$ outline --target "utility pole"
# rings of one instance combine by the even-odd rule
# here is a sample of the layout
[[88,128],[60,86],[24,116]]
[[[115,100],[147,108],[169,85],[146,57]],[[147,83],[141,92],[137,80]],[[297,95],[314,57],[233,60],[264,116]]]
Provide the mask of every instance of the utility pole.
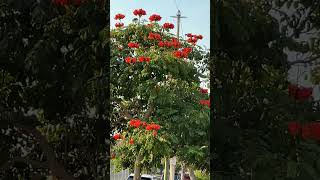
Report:
[[169,17],[177,18],[177,39],[179,40],[180,26],[180,19],[183,18],[188,18],[184,16],[181,16],[181,13],[179,9],[176,16],[171,16]]

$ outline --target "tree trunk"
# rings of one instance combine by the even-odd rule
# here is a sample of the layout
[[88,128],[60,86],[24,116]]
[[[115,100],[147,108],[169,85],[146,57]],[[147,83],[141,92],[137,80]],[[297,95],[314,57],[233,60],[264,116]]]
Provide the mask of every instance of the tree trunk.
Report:
[[184,180],[185,167],[183,163],[181,163],[181,173],[180,180]]
[[169,163],[170,163],[168,158],[165,158],[165,162],[164,175],[164,180],[169,180]]
[[136,157],[136,159],[134,167],[134,176],[133,180],[140,180],[141,178],[141,169],[142,163],[141,165],[142,157],[143,156],[139,155]]
[[190,179],[191,180],[196,180],[196,177],[195,177],[193,168],[189,167]]

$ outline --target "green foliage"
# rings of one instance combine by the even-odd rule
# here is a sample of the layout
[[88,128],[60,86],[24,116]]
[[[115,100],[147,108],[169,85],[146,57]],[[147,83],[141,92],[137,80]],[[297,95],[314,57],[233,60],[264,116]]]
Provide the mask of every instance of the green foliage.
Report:
[[[170,153],[170,143],[166,140],[160,135],[154,136],[152,131],[138,130],[134,130],[133,133],[124,133],[121,135],[128,137],[127,139],[118,140],[117,144],[112,148],[115,153],[115,158],[113,161],[118,171],[122,170],[124,168],[129,168],[133,171],[135,161],[137,156],[141,155],[143,157],[140,162],[144,170],[150,170],[154,167],[159,167],[161,164],[161,159],[166,156]],[[134,143],[132,144],[129,143],[130,139],[134,139]]]
[[197,179],[200,180],[209,180],[210,178],[209,174],[208,174],[205,172],[199,170],[195,170],[194,173]]

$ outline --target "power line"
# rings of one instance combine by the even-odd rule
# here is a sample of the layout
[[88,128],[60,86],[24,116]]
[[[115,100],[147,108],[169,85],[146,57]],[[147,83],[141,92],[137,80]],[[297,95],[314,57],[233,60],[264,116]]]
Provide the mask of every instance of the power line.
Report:
[[177,9],[178,11],[179,9],[179,5],[180,7],[181,0],[180,0],[178,4],[176,0],[173,0],[175,5]]

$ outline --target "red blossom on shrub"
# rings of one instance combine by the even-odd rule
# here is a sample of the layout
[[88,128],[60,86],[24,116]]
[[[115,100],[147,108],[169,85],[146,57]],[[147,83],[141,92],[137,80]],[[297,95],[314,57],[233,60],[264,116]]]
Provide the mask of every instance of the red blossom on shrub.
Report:
[[129,42],[131,43],[128,43],[128,47],[133,48],[139,48],[139,44],[133,42]]
[[114,18],[116,20],[120,20],[125,18],[125,15],[120,13],[118,14],[116,14]]
[[207,94],[208,93],[208,89],[200,88],[200,93],[203,94]]
[[174,52],[174,56],[177,58],[187,58],[188,54],[189,56],[190,50],[191,49],[183,49],[180,51],[176,51]]
[[178,58],[183,58],[184,57],[184,53],[181,51],[175,51],[174,54],[175,57]]
[[158,46],[160,47],[162,47],[166,44],[162,41],[159,41]]
[[151,22],[154,21],[160,21],[162,17],[160,15],[154,14],[150,16],[149,19]]
[[172,42],[170,41],[165,41],[164,44],[166,47],[171,47],[172,46]]
[[205,105],[209,107],[210,107],[210,100],[201,100],[198,102],[202,105]]
[[148,39],[152,40],[156,39],[157,40],[161,40],[162,39],[160,34],[156,33],[151,33],[150,31],[148,38]]
[[147,125],[147,123],[143,121],[141,124],[142,127],[146,127]]
[[141,17],[142,15],[146,15],[146,11],[142,9],[137,9],[133,11],[133,13],[136,17],[137,16]]
[[296,121],[292,121],[294,122],[289,122],[288,125],[288,131],[290,135],[295,136],[299,134],[301,127],[300,123]]
[[158,130],[162,127],[160,125],[153,123],[152,124],[148,124],[146,127],[146,130],[150,131],[151,130],[159,131]]
[[312,95],[313,90],[312,88],[300,87],[296,86],[298,85],[294,85],[290,84],[288,87],[289,95],[290,96],[297,100],[301,100],[301,101],[310,99],[310,98]]
[[132,137],[129,142],[130,144],[134,144],[134,139]]
[[123,27],[124,25],[124,23],[119,22],[115,24],[115,27],[120,28],[118,27]]
[[180,43],[176,38],[172,38],[171,43],[172,46],[176,48],[179,48],[181,44]]
[[191,38],[187,39],[187,42],[194,44],[198,42],[196,41],[199,39],[195,38]]
[[163,26],[164,29],[173,29],[174,28],[174,24],[170,23],[164,23]]
[[187,33],[186,36],[190,38],[194,36],[190,33]]
[[116,134],[112,137],[116,140],[121,139],[121,137],[119,133],[117,134]]
[[152,130],[152,126],[148,125],[147,124],[146,129],[147,131]]
[[145,59],[145,62],[149,63],[151,60],[151,58],[149,57],[145,57],[144,61]]
[[162,127],[160,125],[156,124],[152,124],[154,130],[158,130]]
[[138,58],[139,62],[144,62],[144,57],[140,57]]
[[151,58],[149,57],[142,57],[144,56],[138,58],[139,63],[140,62],[150,62]]
[[141,120],[137,119],[131,119],[129,123],[130,126],[137,128],[139,128],[142,123]]
[[183,47],[182,52],[186,53],[186,55],[189,55],[192,50],[192,48],[190,48],[186,47],[188,48],[184,48]]
[[127,57],[126,56],[125,61],[127,64],[135,63],[136,62],[136,58],[131,57]]
[[203,36],[201,35],[196,36],[197,39],[203,39]]

